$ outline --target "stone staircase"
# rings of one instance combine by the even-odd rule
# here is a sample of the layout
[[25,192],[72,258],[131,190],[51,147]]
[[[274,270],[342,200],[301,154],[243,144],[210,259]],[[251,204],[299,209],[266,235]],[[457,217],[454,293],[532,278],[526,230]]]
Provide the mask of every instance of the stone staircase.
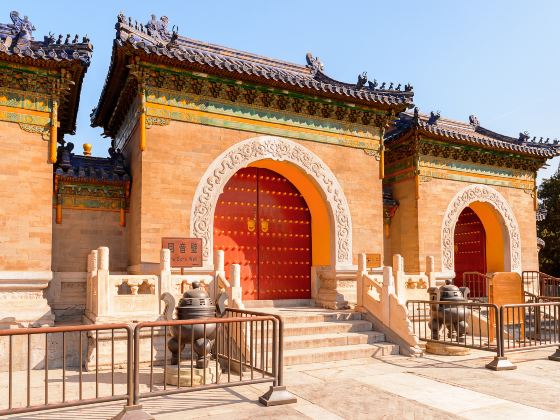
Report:
[[309,306],[297,307],[255,307],[251,306],[251,310],[269,313],[282,316],[284,323],[284,364],[289,365],[315,363],[330,361],[374,357],[399,354],[399,346],[385,341],[385,334],[373,330],[372,322],[361,319],[363,314],[348,310],[328,310]]

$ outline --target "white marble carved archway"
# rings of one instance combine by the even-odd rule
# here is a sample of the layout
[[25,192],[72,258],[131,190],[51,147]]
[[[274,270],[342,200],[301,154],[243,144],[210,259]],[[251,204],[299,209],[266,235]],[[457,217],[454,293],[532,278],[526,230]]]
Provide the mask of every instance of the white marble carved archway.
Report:
[[521,248],[519,227],[510,205],[507,201],[498,191],[491,187],[484,185],[471,185],[464,188],[457,193],[449,205],[444,215],[441,234],[442,236],[442,271],[454,271],[454,234],[455,226],[461,212],[473,202],[481,202],[490,204],[493,208],[500,216],[501,221],[505,247],[504,254],[504,267],[505,271],[510,271],[521,272]]
[[190,233],[192,237],[203,238],[203,254],[204,266],[209,267],[212,263],[213,251],[213,218],[217,201],[226,183],[239,169],[243,168],[256,161],[267,159],[289,162],[302,170],[311,177],[324,198],[330,214],[331,244],[331,264],[338,267],[352,265],[352,226],[349,207],[342,189],[334,175],[324,162],[315,154],[301,145],[283,138],[271,136],[259,136],[238,143],[229,148],[216,158],[206,170],[197,187],[193,201],[190,220]]

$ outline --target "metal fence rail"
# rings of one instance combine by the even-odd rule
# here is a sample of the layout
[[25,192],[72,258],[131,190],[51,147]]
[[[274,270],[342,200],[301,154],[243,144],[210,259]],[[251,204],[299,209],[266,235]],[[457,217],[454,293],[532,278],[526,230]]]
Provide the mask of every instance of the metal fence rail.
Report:
[[[7,393],[0,393],[0,416],[4,415],[105,402],[125,400],[127,404],[117,418],[152,418],[143,412],[140,403],[143,399],[157,396],[252,384],[271,382],[270,390],[258,399],[265,406],[293,403],[297,400],[283,387],[283,321],[279,316],[243,310],[228,309],[222,318],[145,322],[133,325],[121,324],[93,325],[0,330],[0,379],[7,383]],[[177,360],[171,360],[173,348]],[[174,344],[168,341],[173,336]]]
[[[141,398],[195,391],[206,389],[270,382],[277,385],[278,331],[278,320],[272,316],[264,316],[215,318],[200,320],[187,320],[144,322],[136,325],[134,331],[134,347],[135,351],[134,366],[134,404],[138,404]],[[164,358],[162,368],[158,368],[153,352],[155,347],[153,340],[156,330],[163,328],[165,338],[172,328],[177,332],[178,346],[185,345],[186,349],[178,354],[178,359],[170,365],[170,353],[168,346],[164,344]],[[202,328],[202,340],[207,341],[208,337],[215,336],[212,350],[204,345],[202,357],[208,360],[208,368],[196,368],[195,329],[196,325]],[[150,332],[149,348],[152,352],[143,383],[139,382],[142,370],[140,363],[140,337],[146,329]],[[157,386],[153,385],[155,376],[164,380]],[[171,377],[177,379],[176,384],[170,385],[167,380]],[[181,358],[184,352],[188,354],[187,358]]]
[[440,343],[444,345],[463,347],[495,352],[497,356],[485,367],[495,370],[506,370],[516,368],[506,357],[507,353],[557,346],[556,352],[548,358],[560,362],[560,298],[545,296],[534,296],[535,303],[515,304],[504,305],[498,308],[498,305],[472,302],[426,301],[407,301],[409,318],[418,337],[421,341]]
[[535,348],[540,348],[560,345],[560,302],[557,298],[540,297],[541,303],[532,303],[509,305],[503,305],[500,309],[500,317],[504,332],[504,352],[520,351]]
[[490,351],[499,353],[500,341],[496,339],[499,335],[499,326],[496,322],[488,324],[487,319],[499,319],[499,308],[494,304],[474,302],[427,301],[410,300],[406,303],[410,319],[413,325],[413,331],[421,341],[442,343],[442,344]]
[[[133,330],[128,324],[108,324],[106,325],[93,325],[13,329],[9,330],[0,330],[0,340],[5,351],[0,356],[2,369],[0,375],[8,379],[7,398],[0,398],[0,415],[13,414],[103,402],[126,400],[132,402],[132,345]],[[100,372],[99,362],[100,358],[98,336],[103,332],[110,332],[110,349],[111,366],[104,373]],[[127,345],[125,368],[117,371],[115,364],[115,331],[124,334]],[[94,340],[95,344],[89,358],[94,361],[92,366],[86,365],[86,356],[87,340]],[[119,387],[122,391],[117,393],[118,382],[115,378],[117,373],[126,377],[125,384]],[[100,392],[100,374],[106,378],[104,389],[111,392]],[[13,394],[16,388],[20,391],[26,390],[24,399],[18,398],[22,393]],[[42,398],[35,395],[37,390],[42,388]],[[69,353],[69,342],[72,346]]]
[[488,298],[488,289],[490,276],[486,274],[478,272],[464,272],[462,280],[463,282],[461,286],[468,287],[470,292],[469,298],[474,299]]
[[542,272],[536,271],[524,271],[522,274],[524,289],[527,294],[544,297],[560,297],[560,279]]

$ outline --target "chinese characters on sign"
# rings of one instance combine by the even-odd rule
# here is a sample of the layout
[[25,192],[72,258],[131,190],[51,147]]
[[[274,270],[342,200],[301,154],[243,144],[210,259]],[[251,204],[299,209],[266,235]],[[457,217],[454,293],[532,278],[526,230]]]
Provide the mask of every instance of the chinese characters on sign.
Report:
[[381,266],[382,265],[381,260],[381,254],[368,253],[367,255],[366,253],[366,267],[369,268],[376,268]]
[[162,248],[166,248],[170,250],[171,262],[172,267],[202,267],[202,238],[162,238]]

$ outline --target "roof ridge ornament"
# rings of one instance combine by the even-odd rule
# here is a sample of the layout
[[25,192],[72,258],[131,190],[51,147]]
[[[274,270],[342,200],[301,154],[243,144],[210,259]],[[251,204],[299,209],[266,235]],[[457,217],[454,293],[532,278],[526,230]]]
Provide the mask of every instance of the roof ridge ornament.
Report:
[[529,141],[530,138],[529,133],[528,131],[523,131],[525,132],[519,133],[519,137],[518,140],[522,143]]
[[356,89],[359,90],[363,88],[367,82],[368,81],[367,76],[367,72],[364,71],[363,73],[358,75],[358,81],[356,85]]
[[18,11],[10,11],[10,17],[13,23],[7,25],[11,30],[12,35],[13,35],[16,42],[16,46],[21,49],[29,48],[31,40],[33,40],[32,33],[36,29],[33,25],[29,20],[28,16],[24,16],[23,19],[20,16]]
[[435,125],[440,118],[441,116],[440,111],[438,111],[435,113],[432,111],[431,110],[430,117],[427,122],[430,125]]
[[414,125],[418,125],[420,119],[419,116],[419,109],[418,107],[414,107],[413,119],[412,121]]
[[314,77],[318,72],[322,72],[324,68],[324,66],[319,57],[313,57],[312,53],[308,52],[306,55],[307,66],[305,66],[311,70],[311,75]]
[[473,114],[469,116],[469,121],[470,125],[476,128],[476,127],[480,126],[480,124],[478,118],[477,119],[476,115]]
[[160,17],[160,21],[156,20],[156,15],[152,13],[151,19],[145,26],[148,35],[156,39],[164,41],[169,41],[171,38],[171,34],[168,29],[168,24],[169,20],[167,16]]

